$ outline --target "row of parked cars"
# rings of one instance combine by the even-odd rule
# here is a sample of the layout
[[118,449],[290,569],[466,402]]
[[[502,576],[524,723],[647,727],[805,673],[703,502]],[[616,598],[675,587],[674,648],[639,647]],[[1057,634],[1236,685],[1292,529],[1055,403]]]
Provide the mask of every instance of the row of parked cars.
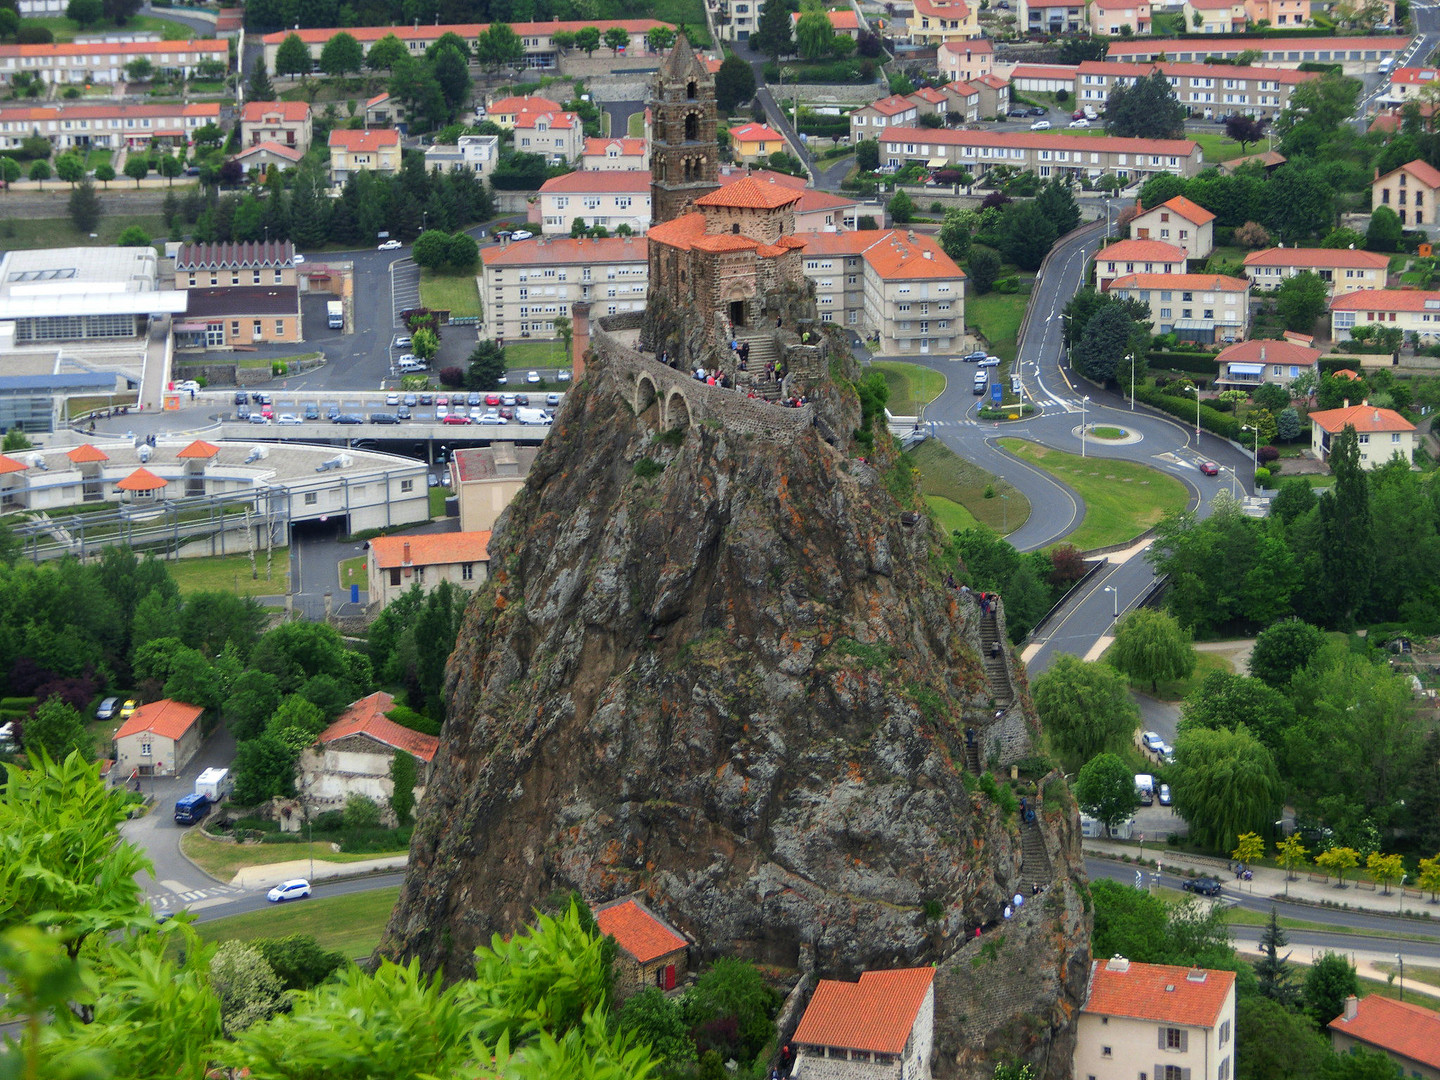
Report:
[[[368,414],[368,423],[393,424],[416,418],[413,409],[433,407],[435,421],[453,425],[458,424],[551,423],[552,415],[545,410],[559,407],[562,395],[554,392],[544,395],[542,409],[540,396],[523,393],[456,394],[410,393],[392,393],[385,398],[386,411]],[[287,413],[275,414],[269,394],[255,395],[264,399],[253,412],[249,401],[240,402],[244,394],[237,393],[236,418],[258,424],[295,425],[326,420],[335,424],[362,424],[367,422],[366,415],[343,412],[338,404],[305,403],[301,414]]]

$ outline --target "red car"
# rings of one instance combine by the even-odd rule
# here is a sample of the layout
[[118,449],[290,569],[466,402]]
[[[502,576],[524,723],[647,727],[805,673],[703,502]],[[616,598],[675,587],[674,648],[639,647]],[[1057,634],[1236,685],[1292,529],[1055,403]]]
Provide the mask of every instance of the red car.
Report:
[[485,400],[485,404],[492,407],[500,405],[500,399],[499,394],[491,393],[486,395]]
[[1218,465],[1212,461],[1204,461],[1199,466],[1201,473],[1207,476],[1217,476],[1219,471]]
[[462,425],[469,424],[471,419],[467,416],[450,413],[442,417],[440,422],[443,424],[456,425]]

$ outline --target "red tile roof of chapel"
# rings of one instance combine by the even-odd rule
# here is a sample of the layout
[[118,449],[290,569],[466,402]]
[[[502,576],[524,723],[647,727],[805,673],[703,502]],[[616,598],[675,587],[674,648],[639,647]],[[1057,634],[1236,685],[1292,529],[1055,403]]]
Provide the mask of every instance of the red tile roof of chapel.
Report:
[[603,934],[614,936],[619,947],[643,965],[686,947],[688,942],[632,899],[595,912],[595,921]]
[[895,1055],[904,1049],[926,995],[933,984],[934,968],[910,968],[894,970],[864,972],[855,983],[821,979],[791,1040],[797,1043]]

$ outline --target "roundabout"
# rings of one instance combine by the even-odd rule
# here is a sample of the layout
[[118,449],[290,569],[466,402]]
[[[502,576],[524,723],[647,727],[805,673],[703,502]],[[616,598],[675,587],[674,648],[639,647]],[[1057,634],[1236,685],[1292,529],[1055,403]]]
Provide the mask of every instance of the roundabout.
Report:
[[1111,425],[1097,424],[1088,424],[1071,429],[1074,438],[1109,446],[1120,446],[1137,444],[1144,440],[1144,435],[1138,431]]

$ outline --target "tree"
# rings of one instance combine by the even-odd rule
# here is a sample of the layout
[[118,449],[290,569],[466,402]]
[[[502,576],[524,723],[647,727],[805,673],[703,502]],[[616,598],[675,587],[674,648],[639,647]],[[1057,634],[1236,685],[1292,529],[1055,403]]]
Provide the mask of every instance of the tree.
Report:
[[1008,260],[1025,270],[1037,270],[1059,234],[1061,222],[1051,217],[1040,199],[1010,203],[1003,210],[997,231],[1001,251]]
[[1373,210],[1365,238],[1365,246],[1367,250],[1382,252],[1392,252],[1399,251],[1402,245],[1404,228],[1397,213],[1388,206],[1380,205]]
[[124,229],[117,239],[117,247],[146,247],[151,246],[151,239],[141,226],[133,225]]
[[1175,812],[1188,821],[1191,838],[1207,848],[1230,851],[1241,833],[1265,829],[1273,822],[1280,805],[1280,780],[1271,752],[1243,726],[1235,730],[1188,729],[1177,735],[1173,781]]
[[1070,353],[1075,367],[1089,378],[1102,382],[1119,377],[1121,361],[1130,355],[1143,355],[1149,339],[1149,325],[1140,323],[1125,304],[1106,303],[1084,325],[1084,329]]
[[0,40],[16,35],[19,25],[19,16],[14,8],[0,8]]
[[1307,1018],[1265,997],[1237,995],[1235,1074],[1236,1080],[1310,1080],[1321,1075],[1321,1066],[1333,1057],[1328,1039],[1317,1032]]
[[245,96],[247,102],[272,101],[276,99],[276,93],[269,77],[263,54],[257,57],[248,82]]
[[308,990],[324,981],[337,970],[348,964],[343,953],[322,949],[312,935],[296,933],[282,938],[259,938],[249,942],[264,957],[284,990]]
[[692,1028],[733,1017],[737,1025],[740,1048],[747,1057],[753,1057],[774,1034],[772,1019],[779,1005],[778,996],[750,963],[736,958],[722,957],[700,977],[682,1001],[685,1017]]
[[1081,214],[1071,186],[1058,175],[1051,178],[1041,189],[1035,200],[1035,204],[1054,227],[1057,235],[1062,236],[1072,231],[1081,224]]
[[1276,291],[1276,308],[1287,329],[1307,333],[1313,332],[1317,318],[1325,311],[1328,300],[1328,291],[1325,281],[1312,271],[1304,271],[1287,278]]
[[392,71],[401,60],[410,58],[409,50],[393,32],[381,38],[372,45],[366,54],[365,65],[373,71],[381,70]]
[[1440,731],[1431,731],[1425,738],[1412,775],[1412,792],[1408,803],[1411,813],[1411,835],[1416,846],[1422,850],[1434,850],[1440,847]]
[[[508,23],[498,22],[491,25],[489,29],[478,36],[475,50],[477,62],[487,70],[496,71],[506,66],[516,64],[523,60],[525,53],[524,42]],[[579,31],[574,37],[578,45]],[[598,30],[596,34],[598,46]]]
[[575,32],[576,36],[575,43],[576,47],[587,54],[587,58],[593,55],[594,51],[600,47],[602,40],[601,30],[593,26],[586,26]]
[[603,39],[604,45],[618,56],[624,50],[628,47],[630,40],[629,33],[622,27],[611,27],[604,32]]
[[181,157],[167,154],[159,159],[159,172],[169,180],[169,186],[173,186],[173,179],[183,173],[185,166]]
[[222,713],[235,739],[242,743],[261,734],[270,718],[278,709],[281,696],[278,687],[278,681],[273,675],[263,672],[252,672],[236,687],[222,705]]
[[101,201],[94,187],[94,183],[87,178],[72,190],[69,200],[68,208],[71,221],[78,233],[89,233],[94,231],[103,212]]
[[1277,850],[1277,860],[1282,868],[1286,870],[1287,892],[1288,897],[1288,882],[1295,877],[1295,871],[1305,865],[1309,852],[1298,834],[1293,834],[1278,841],[1276,846]]
[[946,212],[938,237],[941,248],[949,256],[958,263],[967,257],[971,249],[972,235],[965,223],[966,211],[960,208],[952,208]]
[[223,1031],[230,1038],[277,1013],[284,1000],[282,985],[261,952],[251,943],[232,940],[222,943],[210,961],[210,985],[219,1001]]
[[573,338],[574,332],[572,322],[569,317],[561,315],[555,317],[552,322],[554,329],[562,344],[562,350],[564,361],[567,365],[573,365],[574,361],[573,350]]
[[650,986],[626,1000],[618,1015],[618,1027],[632,1033],[642,1042],[649,1045],[656,1055],[677,1069],[695,1061],[695,1043],[690,1037],[679,1001],[668,996],[656,986]]
[[1360,994],[1357,971],[1345,955],[1337,953],[1327,953],[1313,962],[1304,980],[1302,992],[1305,1011],[1322,1030],[1333,1020],[1343,1014],[1347,997]]
[[1139,722],[1139,709],[1129,694],[1123,678],[1108,664],[1084,661],[1070,654],[1060,654],[1049,668],[1034,681],[1032,693],[1040,719],[1055,750],[1070,766],[1075,767],[1106,752],[1119,749],[1128,744]]
[[1236,229],[1234,236],[1235,242],[1242,246],[1254,249],[1266,248],[1271,245],[1271,238],[1267,230],[1257,222],[1248,221]]
[[479,259],[478,245],[474,238],[463,232],[458,232],[449,237],[446,252],[446,262],[452,273],[461,273],[473,271]]
[[127,156],[124,167],[124,171],[127,176],[135,180],[138,189],[141,181],[147,177],[150,171],[150,164],[148,159],[144,154],[132,153]]
[[1246,153],[1248,145],[1257,142],[1264,137],[1264,132],[1267,122],[1264,118],[1255,118],[1235,113],[1225,117],[1224,128],[1227,137],[1241,144],[1242,155]]
[[858,141],[855,145],[856,166],[862,172],[872,172],[879,167],[880,161],[879,141],[871,138]]
[[294,770],[297,754],[281,740],[268,733],[238,744],[233,763],[235,786],[232,797],[238,806],[255,806],[277,796],[290,796],[294,789]]
[[760,10],[757,26],[750,39],[752,47],[776,61],[782,56],[792,54],[795,49],[791,28],[791,10],[786,0],[765,0]]
[[1181,728],[1233,729],[1243,724],[1274,752],[1281,750],[1285,732],[1294,721],[1293,705],[1282,693],[1258,679],[1221,671],[1211,671],[1199,687],[1186,698],[1182,706]]
[[[319,60],[320,69],[326,74],[332,76],[341,76],[351,73],[358,73],[364,64],[365,56],[363,48],[354,36],[344,31],[340,31],[332,36],[323,46]],[[279,56],[277,51],[277,69],[279,62]]]
[[997,279],[1002,266],[999,255],[989,248],[975,245],[966,268],[970,283],[974,288],[977,295],[983,295],[989,292]]
[[1334,226],[1336,214],[1335,188],[1328,175],[1320,169],[1291,164],[1278,170],[1264,182],[1262,189],[1262,211],[1260,219],[1275,238],[1295,243],[1299,239],[1322,234]]
[[391,760],[390,775],[392,783],[392,793],[389,800],[389,805],[398,825],[405,826],[411,823],[415,801],[414,790],[418,776],[416,761],[412,755],[402,751],[397,751]]
[[150,80],[154,73],[154,67],[149,59],[143,56],[126,63],[125,72],[128,79],[134,82],[142,82]]
[[469,357],[466,384],[468,389],[482,390],[495,389],[500,385],[498,379],[506,372],[505,349],[492,340],[486,339],[479,342]]
[[1287,1007],[1296,997],[1297,988],[1293,984],[1293,974],[1288,963],[1289,953],[1281,957],[1280,952],[1288,943],[1288,939],[1280,925],[1276,908],[1272,905],[1268,921],[1259,941],[1261,957],[1255,964],[1260,993],[1267,998]]
[[265,731],[266,735],[281,742],[296,755],[314,743],[317,735],[324,730],[327,724],[326,714],[320,707],[298,694],[291,694],[284,698],[266,724]]
[[1325,73],[1319,78],[1296,86],[1287,107],[1276,120],[1276,128],[1282,137],[1281,151],[1287,155],[1317,147],[1325,138],[1338,130],[1354,112],[1362,84],[1360,80],[1339,74]]
[[84,163],[77,154],[69,153],[58,158],[55,163],[55,174],[60,180],[70,183],[73,187],[85,174]]
[[646,35],[647,45],[650,51],[658,53],[667,51],[674,45],[676,38],[674,30],[667,26],[660,26],[649,29]]
[[344,824],[347,829],[356,830],[376,829],[381,823],[381,810],[379,804],[374,800],[366,796],[352,792],[346,798],[343,813]]
[[1164,74],[1157,70],[1147,76],[1137,79],[1130,85],[1117,84],[1110,92],[1105,112],[1105,127],[1108,134],[1121,137],[1163,139],[1178,138],[1183,132],[1184,110]]
[[757,88],[753,68],[737,55],[731,54],[725,58],[715,76],[716,96],[718,108],[727,112],[735,109],[752,98]]
[[468,100],[472,87],[470,79],[468,62],[457,48],[448,47],[441,50],[432,63],[433,75],[440,88],[451,118],[455,117]]
[[1419,860],[1419,875],[1417,884],[1420,889],[1431,894],[1432,902],[1440,893],[1440,854],[1433,858]]
[[28,174],[29,180],[39,183],[43,188],[43,181],[50,178],[52,174],[51,166],[46,160],[36,160],[31,165]]
[[795,38],[799,55],[806,60],[817,60],[829,55],[833,48],[835,33],[827,13],[822,10],[810,10],[802,13],[795,26]]
[[275,74],[283,76],[308,76],[313,70],[312,58],[308,48],[298,34],[292,32],[285,37],[277,49],[274,64]]
[[1335,484],[1318,498],[1321,529],[1321,548],[1322,588],[1338,625],[1349,628],[1370,589],[1374,554],[1371,543],[1372,520],[1369,501],[1369,484],[1361,461],[1358,432],[1348,424],[1331,442],[1329,461]]
[[1133,773],[1124,761],[1114,753],[1103,753],[1093,758],[1081,768],[1075,786],[1075,796],[1081,808],[1092,817],[1102,822],[1109,831],[1132,815],[1140,803]]
[[1094,956],[1123,955],[1135,962],[1208,967],[1234,967],[1234,955],[1223,910],[1220,905],[1201,907],[1192,897],[1173,907],[1158,897],[1124,884],[1107,879],[1091,882],[1090,889],[1094,913],[1091,947]]
[[1246,866],[1257,861],[1264,856],[1265,844],[1263,840],[1258,834],[1251,832],[1240,834],[1237,838],[1236,846],[1231,853],[1232,858]]
[[1249,669],[1252,675],[1274,688],[1283,689],[1288,686],[1294,673],[1306,667],[1326,641],[1325,633],[1317,627],[1297,619],[1289,619],[1266,628],[1257,636],[1249,661]]
[[1390,886],[1398,882],[1405,876],[1404,863],[1402,856],[1398,854],[1385,855],[1377,851],[1369,853],[1365,867],[1374,881],[1381,884],[1384,895],[1389,895]]
[[95,170],[95,178],[105,184],[108,191],[108,183],[116,178],[116,173],[112,165],[108,163],[100,163]]
[[63,761],[72,752],[78,752],[85,761],[94,760],[94,738],[86,731],[85,722],[80,713],[57,696],[51,696],[37,707],[34,713],[23,723],[23,743],[25,750],[38,756],[42,751],[55,761]]
[[1333,873],[1337,878],[1337,885],[1343,887],[1345,872],[1359,864],[1359,854],[1351,848],[1343,846],[1334,846],[1316,855],[1314,863],[1328,874]]
[[890,213],[893,221],[897,224],[906,224],[912,220],[915,212],[915,205],[908,193],[903,190],[897,190],[887,204],[887,209]]
[[[11,157],[0,157],[0,177],[3,181],[8,193],[10,186],[22,177],[22,169],[18,161]],[[0,8],[0,12],[8,11],[9,9]]]
[[412,246],[412,257],[415,263],[421,267],[433,271],[439,271],[448,263],[449,237],[445,232],[438,230],[428,230],[417,237]]
[[412,350],[416,356],[427,361],[433,358],[438,350],[439,342],[438,338],[434,331],[422,327],[413,334]]

